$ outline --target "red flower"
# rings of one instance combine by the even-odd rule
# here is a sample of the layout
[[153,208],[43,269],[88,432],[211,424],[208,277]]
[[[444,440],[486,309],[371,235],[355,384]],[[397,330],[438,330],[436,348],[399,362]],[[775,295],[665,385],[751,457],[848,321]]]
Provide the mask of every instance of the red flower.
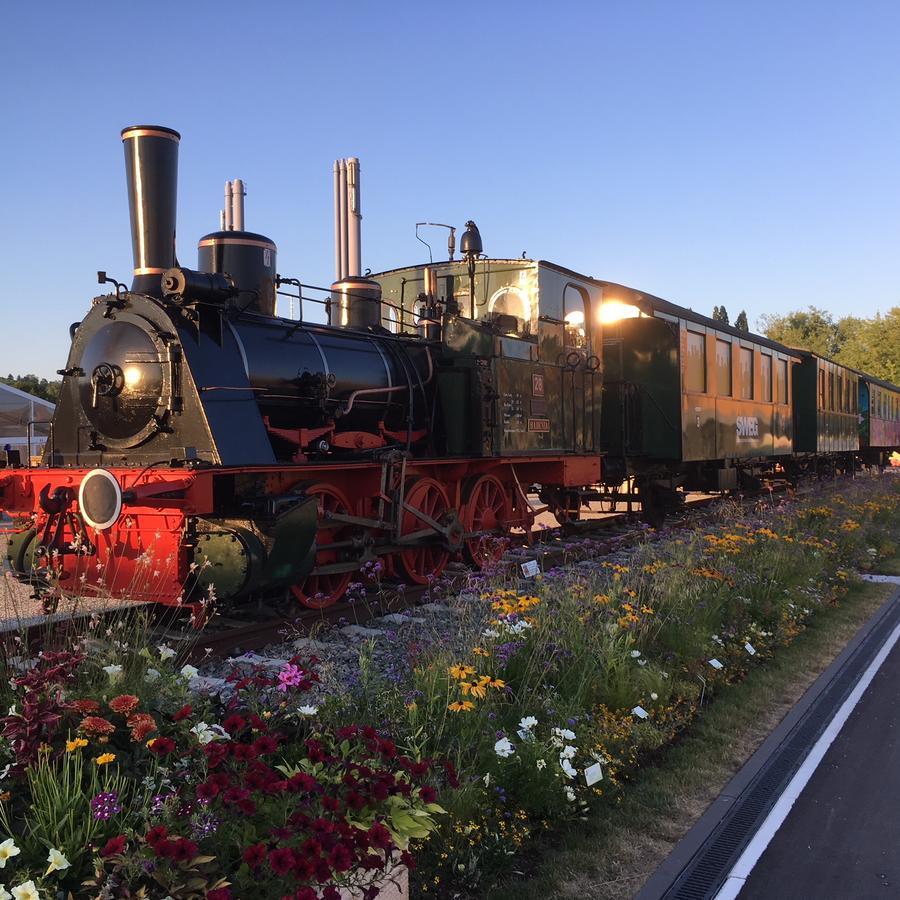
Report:
[[324,888],[322,894],[322,900],[341,900],[341,895],[337,888],[331,886]]
[[295,895],[295,900],[318,900],[318,895],[314,889],[310,887],[300,887]]
[[174,714],[172,717],[175,722],[181,721],[189,717],[193,712],[191,704],[187,704]]
[[337,798],[329,796],[323,796],[321,800],[323,807],[330,812],[337,812],[340,808],[341,804]]
[[146,713],[137,713],[128,717],[126,723],[131,732],[131,738],[133,742],[140,742],[145,740],[153,731],[158,730],[154,717]]
[[278,741],[270,735],[262,735],[252,745],[253,749],[257,756],[275,753],[278,748]]
[[243,861],[252,868],[256,868],[264,862],[267,855],[267,851],[265,845],[261,843],[257,843],[246,848],[242,855]]
[[73,701],[69,704],[71,708],[84,715],[96,712],[100,710],[100,704],[96,701],[88,699],[78,699]]
[[126,844],[126,838],[123,834],[119,836],[109,839],[100,851],[100,855],[105,858],[122,853]]
[[393,841],[390,832],[385,825],[379,822],[375,822],[367,831],[370,844],[374,847],[384,850],[390,849],[393,845]]
[[220,888],[216,888],[211,890],[206,893],[206,900],[232,900],[232,894],[229,887],[224,887]]
[[195,858],[199,853],[199,846],[194,842],[184,838],[179,838],[175,843],[175,847],[173,855],[173,859],[180,862],[188,862]]
[[425,785],[419,790],[419,796],[424,803],[435,803],[437,799],[437,792],[433,787]]
[[207,781],[197,786],[196,795],[199,800],[210,801],[218,795],[220,790],[218,786],[215,782]]
[[167,755],[175,751],[176,747],[175,743],[171,738],[165,737],[156,737],[149,746],[151,751],[160,756]]
[[248,816],[252,816],[257,810],[256,803],[251,799],[245,798],[238,801],[237,806],[241,812]]
[[328,863],[335,872],[341,872],[349,870],[353,863],[353,855],[344,843],[338,843],[332,850],[328,857]]
[[294,868],[295,862],[293,851],[288,848],[280,848],[270,852],[268,858],[269,865],[275,874],[280,875],[287,875]]
[[126,716],[133,712],[139,704],[139,697],[132,695],[119,695],[109,701],[109,706],[112,711]]
[[238,744],[234,746],[233,755],[234,759],[242,761],[250,761],[256,758],[257,753],[253,745],[245,744]]
[[86,716],[78,726],[78,730],[88,734],[107,735],[112,734],[115,730],[115,726],[105,718],[94,716]]
[[444,766],[447,777],[448,783],[451,787],[455,789],[459,787],[459,782],[456,770],[453,764],[449,760],[444,762]]
[[157,857],[169,858],[173,858],[175,854],[177,846],[176,840],[166,839],[159,842],[152,848]]
[[234,735],[243,730],[246,726],[246,721],[240,715],[234,714],[227,717],[222,723],[225,731],[229,732],[229,734]]
[[169,833],[165,825],[158,825],[149,829],[145,837],[145,841],[150,848],[154,848],[159,844],[167,839]]

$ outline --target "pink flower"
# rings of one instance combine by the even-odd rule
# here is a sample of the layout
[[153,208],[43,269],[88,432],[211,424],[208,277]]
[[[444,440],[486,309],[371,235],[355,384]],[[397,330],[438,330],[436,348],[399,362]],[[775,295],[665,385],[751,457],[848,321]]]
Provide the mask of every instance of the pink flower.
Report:
[[304,677],[303,671],[300,667],[287,663],[278,674],[279,683],[278,688],[279,691],[286,692],[289,687],[295,687],[300,685]]

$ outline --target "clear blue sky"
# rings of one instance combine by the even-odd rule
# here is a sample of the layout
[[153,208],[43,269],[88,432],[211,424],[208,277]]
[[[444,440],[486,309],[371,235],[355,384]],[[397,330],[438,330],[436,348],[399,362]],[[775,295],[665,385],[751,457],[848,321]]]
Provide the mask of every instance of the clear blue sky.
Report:
[[133,123],[165,124],[181,131],[178,250],[182,264],[196,265],[196,238],[217,227],[223,180],[242,176],[248,183],[247,227],[271,236],[279,245],[279,271],[313,283],[330,283],[333,270],[331,164],[338,155],[362,158],[363,264],[375,270],[421,261],[424,249],[413,237],[416,220],[478,221],[488,254],[543,257],[596,276],[627,283],[704,312],[724,302],[732,317],[745,307],[753,324],[759,315],[815,304],[836,314],[870,315],[900,303],[900,5],[890,2],[657,2],[127,3],[7,3],[0,28],[0,370],[50,375],[65,364],[69,323],[81,319],[94,293],[97,268],[130,282],[131,257],[120,128]]

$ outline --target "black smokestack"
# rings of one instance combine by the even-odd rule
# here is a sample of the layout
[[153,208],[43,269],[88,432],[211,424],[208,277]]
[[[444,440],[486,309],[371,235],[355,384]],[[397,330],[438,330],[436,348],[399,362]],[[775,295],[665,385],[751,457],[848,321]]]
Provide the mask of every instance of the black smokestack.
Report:
[[133,246],[134,276],[131,290],[161,297],[161,275],[176,265],[175,248],[178,146],[181,134],[167,127],[138,125],[126,128],[121,132],[124,148]]

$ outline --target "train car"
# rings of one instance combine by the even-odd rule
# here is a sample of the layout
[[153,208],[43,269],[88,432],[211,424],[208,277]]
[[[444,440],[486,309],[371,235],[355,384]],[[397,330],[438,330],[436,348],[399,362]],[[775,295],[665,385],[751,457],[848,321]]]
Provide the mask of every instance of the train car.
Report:
[[793,376],[795,432],[793,470],[799,472],[823,465],[850,470],[860,449],[859,408],[859,376],[854,370],[808,351],[796,351],[800,356],[800,363],[795,367]]
[[858,379],[858,397],[859,447],[861,458],[865,464],[883,466],[888,464],[892,454],[900,448],[900,387],[861,372],[855,372]]
[[604,365],[605,370],[602,444],[607,454],[603,469],[613,487],[623,476],[635,476],[646,503],[653,503],[652,493],[671,503],[676,486],[699,490],[722,490],[750,484],[792,454],[792,404],[790,372],[799,360],[795,353],[766,338],[738,330],[651,295],[609,282],[598,282],[603,295]]

